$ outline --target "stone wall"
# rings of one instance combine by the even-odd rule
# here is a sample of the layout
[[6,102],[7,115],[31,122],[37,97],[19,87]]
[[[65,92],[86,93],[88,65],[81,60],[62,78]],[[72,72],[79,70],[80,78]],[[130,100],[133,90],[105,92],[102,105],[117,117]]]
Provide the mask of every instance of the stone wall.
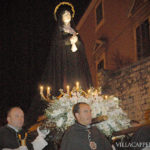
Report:
[[105,70],[101,70],[97,75],[98,75],[98,85],[102,87],[102,90],[103,94],[108,94],[113,95],[117,97],[121,100],[121,106],[127,113],[130,119],[132,119],[137,120],[142,122],[145,121],[147,112],[149,112],[150,108],[150,57],[147,58],[122,69],[118,70],[114,72]]

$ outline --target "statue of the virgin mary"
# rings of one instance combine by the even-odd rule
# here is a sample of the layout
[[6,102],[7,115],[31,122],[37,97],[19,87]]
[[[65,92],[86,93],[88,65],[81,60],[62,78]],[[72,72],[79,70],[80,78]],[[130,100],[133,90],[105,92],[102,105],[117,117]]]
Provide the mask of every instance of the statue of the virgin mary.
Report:
[[54,11],[54,17],[56,21],[56,24],[55,28],[50,45],[50,51],[48,59],[46,68],[42,78],[42,82],[51,86],[53,95],[59,95],[59,89],[63,89],[65,90],[67,85],[69,85],[71,89],[75,84],[77,81],[79,82],[81,87],[85,90],[92,86],[92,81],[88,63],[85,52],[84,46],[79,35],[74,26],[73,19],[73,18],[75,14],[74,8],[72,4],[68,2],[60,2],[56,7]]

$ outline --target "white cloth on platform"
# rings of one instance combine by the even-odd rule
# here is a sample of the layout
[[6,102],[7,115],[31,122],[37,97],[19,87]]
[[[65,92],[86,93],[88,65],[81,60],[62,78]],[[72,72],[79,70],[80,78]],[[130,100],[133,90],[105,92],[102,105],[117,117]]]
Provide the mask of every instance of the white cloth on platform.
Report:
[[45,139],[41,136],[39,136],[41,135],[37,136],[37,138],[32,142],[34,150],[42,150],[45,146],[49,145],[48,144]]
[[44,138],[49,134],[50,130],[45,129],[45,130],[40,131],[39,126],[37,129],[38,135],[34,141],[32,143],[34,150],[42,150],[45,146],[49,145],[48,144]]

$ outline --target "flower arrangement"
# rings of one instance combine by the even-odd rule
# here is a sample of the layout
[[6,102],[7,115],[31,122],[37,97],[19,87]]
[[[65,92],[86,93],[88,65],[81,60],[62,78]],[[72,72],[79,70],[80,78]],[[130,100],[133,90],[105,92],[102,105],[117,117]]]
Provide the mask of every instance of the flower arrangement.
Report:
[[93,118],[104,115],[108,117],[108,119],[100,123],[97,123],[96,126],[103,132],[108,136],[112,134],[112,132],[117,131],[128,128],[130,125],[130,121],[127,116],[127,114],[123,111],[121,107],[119,106],[120,102],[118,98],[113,96],[102,95],[100,89],[98,90],[92,88],[87,92],[89,93],[84,92],[81,88],[78,90],[74,89],[69,93],[64,93],[63,90],[60,90],[62,96],[59,98],[55,97],[51,98],[55,101],[54,102],[49,104],[48,108],[44,111],[48,119],[47,123],[49,122],[53,122],[56,124],[56,128],[59,130],[64,131],[75,122],[74,117],[72,111],[72,109],[73,105],[79,102],[84,102],[90,105],[92,112],[92,116]]

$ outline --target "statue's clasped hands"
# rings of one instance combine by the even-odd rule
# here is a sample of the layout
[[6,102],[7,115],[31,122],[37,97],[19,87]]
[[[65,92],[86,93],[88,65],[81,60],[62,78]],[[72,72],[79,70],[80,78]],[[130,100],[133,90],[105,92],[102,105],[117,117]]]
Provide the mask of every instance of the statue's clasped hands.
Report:
[[76,44],[76,43],[78,40],[78,39],[77,35],[73,35],[70,39],[70,40],[72,47],[71,48],[72,52],[76,52],[78,50]]

